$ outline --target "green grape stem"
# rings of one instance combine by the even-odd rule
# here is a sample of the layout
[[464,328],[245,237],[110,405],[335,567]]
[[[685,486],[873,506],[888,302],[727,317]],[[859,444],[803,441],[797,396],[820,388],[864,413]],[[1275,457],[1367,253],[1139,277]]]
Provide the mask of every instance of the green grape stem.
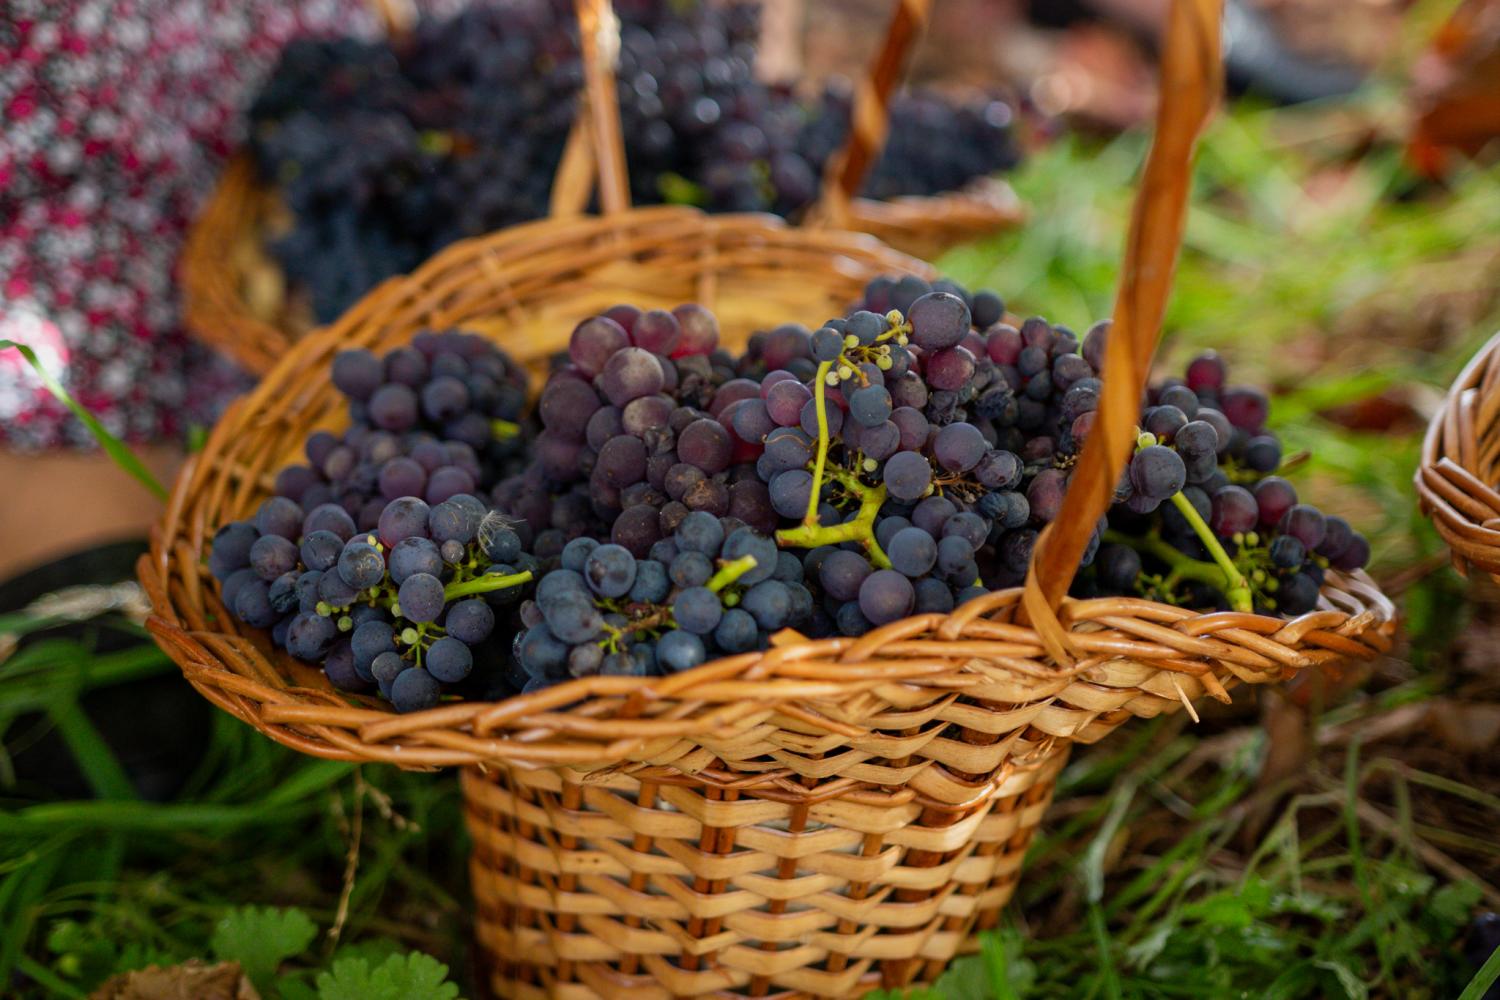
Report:
[[740,577],[754,569],[759,564],[753,555],[746,555],[724,563],[707,583],[708,589],[717,593],[737,581]]
[[502,441],[510,440],[519,436],[521,430],[520,425],[514,422],[494,417],[490,422],[491,432],[496,439]]
[[810,492],[808,506],[804,521],[804,527],[813,528],[818,525],[818,503],[824,474],[829,443],[829,433],[825,409],[826,395],[826,378],[835,362],[821,362],[817,370],[814,392],[818,431],[818,446],[814,463],[813,476],[813,487]]
[[1220,564],[1193,559],[1169,544],[1154,531],[1146,537],[1136,537],[1113,530],[1104,532],[1104,542],[1126,545],[1167,565],[1170,571],[1165,584],[1170,587],[1178,581],[1185,579],[1203,583],[1224,593],[1234,611],[1250,612],[1254,609],[1249,588],[1241,576],[1239,592]]
[[[813,548],[824,545],[834,545],[849,541],[859,542],[865,549],[870,560],[877,568],[891,568],[891,562],[874,538],[873,527],[875,519],[886,498],[887,493],[884,483],[874,487],[862,484],[854,474],[841,470],[834,470],[830,475],[852,494],[860,497],[860,507],[855,519],[838,525],[822,526],[815,521],[794,528],[782,529],[776,533],[777,542],[784,547]],[[821,477],[816,477],[814,483],[815,496],[821,487]]]
[[1218,539],[1181,490],[1171,496],[1171,501],[1192,528],[1222,573],[1227,584],[1223,590],[1233,610],[1248,613],[1253,611],[1253,599],[1249,583],[1227,554]]
[[444,589],[444,602],[448,603],[463,597],[507,589],[530,581],[534,577],[530,570],[504,576],[487,574],[471,580],[448,584]]

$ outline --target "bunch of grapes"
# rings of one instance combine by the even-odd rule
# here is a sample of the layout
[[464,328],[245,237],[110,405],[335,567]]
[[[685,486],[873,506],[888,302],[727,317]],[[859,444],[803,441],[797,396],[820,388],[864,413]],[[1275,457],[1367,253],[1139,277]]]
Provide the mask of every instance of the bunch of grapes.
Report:
[[776,527],[764,486],[737,464],[749,457],[720,418],[727,404],[759,390],[753,381],[733,378],[733,359],[717,349],[719,333],[714,315],[694,304],[668,311],[619,306],[581,322],[572,333],[566,363],[552,373],[540,394],[537,410],[541,427],[528,471],[502,482],[495,494],[497,505],[529,522],[536,531],[536,554],[546,559],[560,554],[564,545],[583,535],[606,538],[643,559],[658,540],[671,536],[688,513],[704,510],[716,517],[733,517],[767,534]]
[[[1082,371],[1057,360],[1064,375],[1060,387],[1036,376],[1055,363],[1040,347],[1042,366],[1023,375],[994,359],[991,345],[1020,335],[1004,323],[1004,301],[986,290],[972,295],[955,283],[877,279],[849,315],[829,320],[814,332],[784,327],[753,339],[742,367],[764,372],[761,399],[739,404],[731,417],[739,435],[765,444],[756,468],[784,525],[776,536],[783,545],[805,545],[823,612],[810,631],[854,635],[913,613],[944,612],[996,585],[1020,582],[1038,529],[1055,513],[1046,476],[1036,485],[1042,458],[1053,459],[1061,446],[1031,447],[1026,442],[1052,435],[1073,448],[1072,421],[1092,411],[1098,392],[1092,369],[1077,353],[1077,341],[1054,336],[1049,326],[1033,323],[1059,358],[1068,354]],[[1068,389],[1086,377],[1094,381],[1068,399],[1068,421],[1058,415]]]
[[546,215],[551,184],[570,129],[582,76],[576,39],[576,20],[568,4],[509,2],[473,5],[449,20],[421,20],[409,37],[397,41],[299,40],[287,46],[250,113],[250,147],[263,179],[277,188],[295,223],[270,249],[320,323],[329,323],[381,279],[410,271],[450,242]]
[[[502,665],[487,643],[495,629],[497,613],[514,604],[538,567],[506,520],[468,493],[457,493],[432,506],[412,495],[386,503],[373,530],[361,531],[343,507],[328,502],[306,511],[287,497],[274,496],[263,502],[252,519],[223,525],[214,536],[208,568],[220,582],[224,606],[244,624],[269,630],[273,643],[298,659],[321,665],[332,684],[355,693],[376,689],[402,713],[433,707],[445,690],[472,690],[484,695],[502,690]],[[476,663],[486,667],[475,679]]]
[[[1012,127],[1015,113],[1009,102],[991,97],[957,103],[934,92],[915,89],[895,95],[889,104],[889,124],[887,141],[864,183],[861,194],[881,201],[908,195],[932,196],[960,190],[976,178],[1015,168],[1021,158]],[[820,102],[809,115],[797,139],[797,150],[821,174],[824,164],[846,141],[852,109],[852,94],[849,86],[837,83],[827,86]]]
[[766,648],[770,635],[783,628],[801,626],[812,616],[814,599],[803,582],[803,563],[753,528],[699,510],[686,514],[670,536],[657,539],[640,559],[622,544],[579,536],[563,549],[558,568],[543,576],[532,599],[521,606],[521,621],[527,628],[515,637],[515,658],[527,674],[526,691],[566,680],[598,674],[636,676],[657,675],[689,669],[716,657]]
[[362,531],[373,529],[386,503],[403,496],[417,496],[434,505],[456,494],[479,494],[523,463],[526,372],[502,351],[478,335],[452,330],[418,333],[410,346],[392,350],[382,358],[365,349],[346,350],[335,356],[331,379],[347,400],[351,424],[340,436],[322,430],[307,437],[304,447],[306,463],[287,466],[275,478],[275,493],[310,509],[329,502],[341,504]]
[[[583,77],[571,4],[504,1],[474,5],[451,20],[422,20],[409,38],[397,41],[307,40],[290,44],[251,110],[251,146],[263,180],[278,187],[295,223],[271,249],[320,322],[329,322],[381,279],[413,269],[448,243],[546,215],[553,180],[574,116]],[[753,3],[683,5],[660,0],[639,0],[616,5],[622,22],[617,91],[634,200],[639,203],[691,203],[712,211],[769,211],[795,217],[815,201],[824,169],[849,129],[848,88],[834,87],[814,102],[756,79],[754,68],[759,11]],[[937,193],[1015,165],[1009,106],[996,100],[956,106],[932,94],[896,97],[889,140],[865,190],[876,197]]]
[[1266,428],[1270,401],[1256,387],[1228,385],[1226,366],[1220,357],[1208,352],[1189,362],[1184,379],[1167,379],[1152,387],[1142,414],[1137,447],[1117,492],[1108,544],[1101,551],[1091,586],[1104,593],[1137,593],[1188,606],[1229,606],[1244,610],[1300,614],[1314,609],[1327,569],[1350,571],[1365,567],[1370,555],[1369,542],[1344,519],[1300,502],[1292,484],[1277,474],[1283,463],[1283,449],[1277,436]]
[[[404,712],[433,705],[446,693],[492,696],[600,674],[646,676],[685,670],[715,658],[764,649],[781,628],[813,637],[856,636],[915,614],[943,614],[986,591],[1023,582],[1039,532],[1059,515],[1079,453],[1095,422],[1109,323],[1078,335],[1035,316],[1013,326],[996,294],[909,277],[871,281],[857,304],[813,330],[794,323],[755,332],[740,358],[720,349],[716,318],[697,304],[645,311],[623,304],[578,323],[527,420],[523,373],[480,337],[425,333],[383,359],[359,350],[339,354],[332,373],[355,423],[340,439],[319,431],[306,442],[310,464],[281,471],[276,492],[250,521],[226,525],[215,538],[209,563],[231,612],[348,690],[376,689]],[[1223,360],[1209,353],[1147,391],[1131,460],[1082,557],[1075,595],[1139,595],[1187,607],[1299,615],[1315,608],[1327,572],[1361,569],[1370,546],[1345,520],[1298,502],[1260,390],[1228,384]]]

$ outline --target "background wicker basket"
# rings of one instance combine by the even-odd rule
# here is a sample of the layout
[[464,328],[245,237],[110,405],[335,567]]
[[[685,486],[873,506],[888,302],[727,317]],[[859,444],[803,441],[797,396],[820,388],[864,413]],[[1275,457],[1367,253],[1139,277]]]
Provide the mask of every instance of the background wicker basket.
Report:
[[1493,486],[1500,481],[1500,333],[1481,349],[1458,376],[1429,425],[1415,479],[1421,510],[1429,517],[1450,548],[1455,568],[1466,575],[1471,564],[1500,581],[1500,494]]
[[[250,156],[242,151],[230,161],[187,237],[179,267],[184,323],[193,335],[258,375],[268,372],[296,341],[314,326],[309,309],[291,297],[280,268],[265,250],[268,242],[289,229],[290,221],[274,192],[260,184]],[[996,178],[979,179],[961,191],[930,197],[904,197],[885,202],[853,197],[884,145],[890,96],[899,79],[902,66],[927,17],[930,0],[900,0],[893,14],[883,46],[855,96],[852,125],[845,149],[830,162],[823,203],[811,210],[809,217],[830,228],[867,232],[908,253],[929,258],[958,243],[1017,224],[1023,218],[1020,203],[1010,185]],[[551,215],[581,214],[588,204],[592,185],[592,131],[582,115],[572,130],[553,188]],[[409,9],[390,0],[371,1],[387,31],[399,35],[412,15]]]
[[[591,677],[499,703],[458,703],[404,716],[331,690],[319,672],[290,660],[226,614],[203,560],[214,527],[251,509],[312,428],[338,426],[343,408],[326,375],[334,353],[352,344],[389,349],[425,326],[480,328],[530,363],[563,345],[574,321],[620,299],[651,307],[697,299],[718,312],[727,344],[740,345],[753,328],[837,309],[875,274],[930,269],[861,235],[786,227],[767,217],[712,217],[678,207],[626,210],[618,133],[609,127],[607,75],[590,52],[590,102],[599,126],[602,217],[549,220],[455,245],[407,278],[388,280],[333,326],[299,342],[253,393],[232,406],[179,479],[139,572],[155,610],[147,626],[202,694],[276,740],[316,756],[424,767],[463,765],[477,921],[488,986],[500,997],[860,996],[867,988],[929,982],[1005,905],[1072,742],[1095,742],[1126,720],[1171,711],[1206,693],[1223,699],[1236,683],[1265,683],[1387,649],[1393,609],[1364,574],[1329,574],[1318,610],[1293,620],[1234,613],[1203,614],[1137,599],[1065,599],[1088,530],[1108,503],[1129,447],[1185,212],[1188,158],[1218,78],[1215,0],[1177,0],[1164,72],[1170,86],[1132,230],[1099,415],[1059,518],[1043,537],[1026,586],[978,598],[949,615],[913,616],[856,639],[807,640],[788,631],[768,651],[726,658],[668,678]],[[587,40],[606,12],[583,0]]]

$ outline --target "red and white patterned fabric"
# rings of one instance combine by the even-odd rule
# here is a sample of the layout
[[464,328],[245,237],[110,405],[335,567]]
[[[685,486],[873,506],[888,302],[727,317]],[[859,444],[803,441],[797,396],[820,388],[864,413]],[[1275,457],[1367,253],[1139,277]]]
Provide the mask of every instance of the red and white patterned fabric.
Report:
[[[0,337],[31,344],[72,393],[114,432],[135,442],[177,437],[193,422],[212,420],[214,409],[243,385],[243,375],[189,340],[180,325],[173,273],[185,232],[242,132],[244,110],[287,39],[306,33],[373,33],[377,22],[364,0],[0,0]],[[49,395],[16,351],[0,352],[0,446],[27,450],[92,444],[85,430]]]

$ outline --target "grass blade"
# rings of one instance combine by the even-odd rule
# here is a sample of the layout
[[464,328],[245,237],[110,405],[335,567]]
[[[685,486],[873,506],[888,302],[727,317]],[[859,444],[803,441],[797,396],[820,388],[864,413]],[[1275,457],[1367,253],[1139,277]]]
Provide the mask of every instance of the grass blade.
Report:
[[60,700],[51,706],[49,712],[59,734],[66,744],[93,791],[100,799],[122,801],[138,799],[137,791],[117,757],[76,700]]
[[93,414],[71,397],[63,386],[40,362],[31,347],[6,339],[0,339],[0,350],[14,348],[23,356],[36,372],[45,387],[85,425],[103,449],[117,465],[140,482],[159,499],[165,501],[168,492],[155,476],[127,446],[105,428]]
[[1489,988],[1500,979],[1500,948],[1496,948],[1460,995],[1458,1000],[1482,1000]]

